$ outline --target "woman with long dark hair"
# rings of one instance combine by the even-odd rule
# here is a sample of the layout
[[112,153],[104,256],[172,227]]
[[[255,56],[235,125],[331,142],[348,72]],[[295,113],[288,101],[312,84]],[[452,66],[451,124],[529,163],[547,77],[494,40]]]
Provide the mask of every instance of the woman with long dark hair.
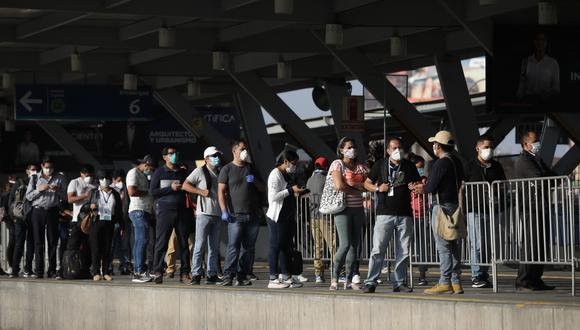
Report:
[[[339,273],[342,266],[346,264],[347,273],[351,270],[353,265],[359,257],[357,251],[359,245],[362,225],[364,218],[364,214],[362,192],[366,191],[364,187],[364,182],[367,176],[368,170],[364,165],[358,162],[354,138],[344,137],[339,141],[337,148],[337,155],[338,159],[331,164],[328,175],[332,176],[333,182],[336,189],[345,193],[346,197],[346,208],[341,212],[335,215],[335,224],[338,237],[339,245],[334,257],[334,262],[330,290],[337,290]],[[349,274],[344,285],[344,289],[353,289],[352,278],[352,274]]]

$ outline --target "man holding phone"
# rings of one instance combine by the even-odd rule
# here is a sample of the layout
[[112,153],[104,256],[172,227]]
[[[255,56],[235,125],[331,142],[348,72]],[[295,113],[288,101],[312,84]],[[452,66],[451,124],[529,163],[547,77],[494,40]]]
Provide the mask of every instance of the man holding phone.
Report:
[[188,247],[188,239],[193,227],[193,221],[191,217],[191,213],[186,209],[186,200],[185,191],[182,190],[182,184],[186,178],[188,173],[178,166],[178,151],[173,147],[165,147],[162,152],[163,158],[165,165],[157,169],[152,177],[150,185],[150,193],[155,198],[156,208],[156,235],[153,270],[155,283],[160,284],[163,282],[164,260],[171,234],[174,228],[177,236],[180,253],[181,266],[180,271],[181,275],[180,281],[186,283],[191,282],[190,269],[190,253]]

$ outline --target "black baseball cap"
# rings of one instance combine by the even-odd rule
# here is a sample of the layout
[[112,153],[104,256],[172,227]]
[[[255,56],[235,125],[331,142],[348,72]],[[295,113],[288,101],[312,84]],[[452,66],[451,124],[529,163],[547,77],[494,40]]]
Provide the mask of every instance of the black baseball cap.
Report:
[[148,154],[149,155],[146,155],[142,158],[141,159],[137,159],[138,164],[146,164],[152,166],[156,165],[155,164],[155,162],[152,156]]

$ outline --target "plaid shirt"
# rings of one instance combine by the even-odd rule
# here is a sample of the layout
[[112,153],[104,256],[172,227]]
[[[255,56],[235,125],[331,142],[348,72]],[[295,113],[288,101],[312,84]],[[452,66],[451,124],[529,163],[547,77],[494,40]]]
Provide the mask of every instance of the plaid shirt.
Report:
[[[32,207],[39,207],[45,209],[56,207],[59,207],[62,200],[66,200],[66,185],[65,178],[59,174],[54,174],[50,177],[46,177],[42,175],[38,175],[37,180],[30,179],[29,182],[26,193],[26,198],[32,203]],[[38,191],[38,187],[44,184],[53,185],[57,187],[54,189],[49,188],[42,192]],[[34,185],[34,181],[36,181],[36,185]]]

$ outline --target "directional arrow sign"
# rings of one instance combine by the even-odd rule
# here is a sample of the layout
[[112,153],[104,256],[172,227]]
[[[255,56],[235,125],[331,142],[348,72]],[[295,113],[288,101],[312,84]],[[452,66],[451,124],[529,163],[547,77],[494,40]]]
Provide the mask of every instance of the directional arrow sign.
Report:
[[46,120],[101,121],[149,120],[152,116],[152,93],[150,88],[144,88],[134,91],[123,90],[120,86],[92,85],[16,85],[14,94],[15,120]]
[[44,103],[42,99],[35,99],[31,98],[32,94],[32,93],[29,89],[19,101],[22,106],[29,112],[32,112],[32,109],[31,104],[40,104]]

